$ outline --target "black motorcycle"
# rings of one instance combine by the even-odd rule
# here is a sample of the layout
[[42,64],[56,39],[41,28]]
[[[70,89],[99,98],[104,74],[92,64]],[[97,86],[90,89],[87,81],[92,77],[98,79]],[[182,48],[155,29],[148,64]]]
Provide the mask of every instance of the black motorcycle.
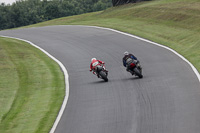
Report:
[[106,83],[108,80],[107,75],[108,77],[108,71],[106,70],[104,65],[102,66],[98,65],[97,67],[96,65],[96,72],[98,76],[99,74],[99,78],[102,78]]
[[142,67],[140,65],[139,61],[131,59],[132,58],[128,58],[126,61],[127,68],[129,72],[133,75],[140,77],[138,78],[143,78],[142,71]]

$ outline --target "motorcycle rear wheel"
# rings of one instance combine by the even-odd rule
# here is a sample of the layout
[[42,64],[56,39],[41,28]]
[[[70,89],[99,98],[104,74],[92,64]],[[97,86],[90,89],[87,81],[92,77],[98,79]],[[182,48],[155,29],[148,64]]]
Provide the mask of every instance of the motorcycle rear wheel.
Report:
[[136,75],[140,78],[143,78],[143,76],[140,71],[136,68],[135,67],[134,71]]
[[100,71],[99,74],[102,78],[102,80],[103,78],[106,83],[108,80],[107,75],[102,71]]

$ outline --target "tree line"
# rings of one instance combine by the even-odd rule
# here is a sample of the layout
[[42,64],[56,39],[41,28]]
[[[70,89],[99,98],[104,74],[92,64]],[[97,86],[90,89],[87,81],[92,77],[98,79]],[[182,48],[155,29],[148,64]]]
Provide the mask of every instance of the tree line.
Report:
[[19,0],[12,4],[12,5],[8,4],[0,3],[0,30],[24,26],[41,22],[53,19],[62,17],[76,15],[91,12],[103,10],[107,8],[112,6],[112,1],[110,0]]
[[150,0],[112,0],[112,2],[113,6],[117,6],[130,3],[133,3],[145,1],[152,1]]

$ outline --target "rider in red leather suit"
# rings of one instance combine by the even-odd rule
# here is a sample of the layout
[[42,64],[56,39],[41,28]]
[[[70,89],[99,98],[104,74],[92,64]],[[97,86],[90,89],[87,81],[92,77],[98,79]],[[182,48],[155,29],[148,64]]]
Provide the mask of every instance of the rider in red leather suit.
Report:
[[91,61],[90,67],[90,71],[94,70],[93,71],[93,74],[97,75],[99,79],[99,76],[95,71],[96,66],[100,65],[101,67],[102,64],[106,64],[102,61],[100,60],[95,59],[97,58],[92,58]]

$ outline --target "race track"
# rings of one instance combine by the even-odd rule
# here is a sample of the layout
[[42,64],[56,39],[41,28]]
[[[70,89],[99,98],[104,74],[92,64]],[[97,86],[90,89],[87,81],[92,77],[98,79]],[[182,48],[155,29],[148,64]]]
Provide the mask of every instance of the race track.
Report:
[[[112,31],[89,27],[79,26],[50,26],[46,27],[34,28],[0,31],[0,35],[16,37],[28,40],[44,49],[63,63],[67,69],[69,74],[69,84],[70,92],[68,102],[62,117],[56,129],[55,133],[200,133],[200,82],[190,66],[178,56],[170,51],[152,44],[121,34]],[[129,51],[136,55],[140,61],[143,68],[144,79],[139,79],[134,77],[126,71],[122,64],[122,59],[124,51]],[[104,82],[93,75],[89,70],[90,60],[93,56],[105,62],[106,67],[109,71],[109,82]]]

